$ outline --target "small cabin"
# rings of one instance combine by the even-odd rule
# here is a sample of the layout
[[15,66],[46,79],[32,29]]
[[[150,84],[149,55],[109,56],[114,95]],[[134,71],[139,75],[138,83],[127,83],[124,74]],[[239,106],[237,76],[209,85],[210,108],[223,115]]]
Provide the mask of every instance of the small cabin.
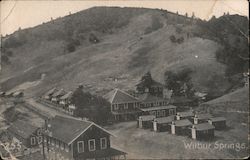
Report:
[[45,93],[46,94],[42,97],[47,100],[51,100],[53,94],[58,91],[56,88],[54,88]]
[[153,121],[153,130],[158,132],[162,132],[166,131],[170,132],[171,130],[171,124],[175,117],[173,116],[169,116],[167,117],[155,118]]
[[216,130],[221,130],[226,128],[226,119],[223,117],[213,117],[215,118],[210,118],[208,121],[208,123],[214,126]]
[[13,93],[13,97],[18,98],[23,97],[24,93],[21,91],[17,91]]
[[59,98],[60,99],[59,104],[61,104],[63,106],[67,106],[70,102],[71,96],[72,98],[73,92],[71,91],[67,92],[66,94]]
[[140,128],[148,129],[152,129],[153,125],[152,121],[154,120],[155,116],[153,115],[145,115],[143,116],[139,116],[138,120],[137,121],[137,127]]
[[0,92],[0,97],[4,97],[5,96],[5,92]]
[[153,115],[157,118],[161,117],[165,117],[173,115],[177,114],[176,113],[176,106],[170,105],[166,105],[168,106],[151,107],[147,108],[141,108],[140,110],[142,111],[142,115]]
[[211,118],[214,117],[210,114],[206,113],[201,113],[203,114],[195,114],[194,119],[193,117],[194,123],[194,124],[205,123]]
[[177,120],[187,119],[191,121],[193,119],[194,115],[195,114],[191,111],[186,111],[188,112],[177,112],[176,117]]
[[202,124],[197,124],[192,126],[191,131],[191,135],[192,139],[203,140],[209,140],[214,138],[214,131],[215,127],[212,125],[208,123],[200,123]]
[[183,135],[189,136],[190,134],[190,128],[192,125],[192,124],[189,120],[185,119],[181,120],[172,121],[171,128],[171,132],[172,134]]

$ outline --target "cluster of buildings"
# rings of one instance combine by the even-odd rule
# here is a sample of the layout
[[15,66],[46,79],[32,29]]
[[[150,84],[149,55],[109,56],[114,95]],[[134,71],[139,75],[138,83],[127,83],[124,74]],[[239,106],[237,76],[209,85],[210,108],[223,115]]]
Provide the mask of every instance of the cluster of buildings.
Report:
[[190,137],[194,139],[203,140],[211,139],[214,138],[214,130],[218,130],[225,129],[226,127],[226,119],[223,117],[214,117],[210,114],[206,113],[201,113],[199,114],[192,111],[188,111],[184,112],[177,112],[177,113],[173,115],[169,115],[164,117],[151,114],[144,115],[139,117],[137,121],[137,125],[139,128],[150,129],[157,132],[168,132],[172,134],[181,135]]
[[110,137],[114,135],[100,126],[90,121],[78,119],[71,117],[56,116],[45,120],[43,126],[39,127],[32,126],[31,124],[19,120],[13,123],[7,130],[7,131],[13,138],[18,140],[20,144],[30,149],[39,148],[41,153],[45,159],[54,160],[72,160],[95,159],[126,159],[126,153],[117,149],[111,147]]
[[53,88],[44,94],[42,98],[44,102],[51,103],[54,105],[58,106],[66,111],[70,114],[73,115],[75,109],[76,109],[75,105],[71,102],[71,97],[72,99],[73,92],[71,91],[66,92],[65,90],[61,89]]
[[18,98],[25,96],[24,95],[23,91],[14,91],[2,92],[1,90],[0,95],[0,97],[11,98],[11,97]]

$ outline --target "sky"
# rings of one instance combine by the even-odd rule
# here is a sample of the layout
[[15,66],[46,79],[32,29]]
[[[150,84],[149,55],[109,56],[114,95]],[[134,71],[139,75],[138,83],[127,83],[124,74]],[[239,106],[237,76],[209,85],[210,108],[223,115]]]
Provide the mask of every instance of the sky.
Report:
[[189,13],[187,14],[190,15],[194,12],[196,17],[207,20],[214,15],[218,17],[228,12],[231,14],[238,14],[248,16],[248,12],[249,8],[247,0],[150,0],[152,1],[146,0],[98,0],[100,1],[92,0],[83,0],[79,1],[75,0],[71,1],[57,0],[22,0],[4,0],[0,2],[0,17],[1,21],[0,26],[0,31],[2,35],[10,34],[17,30],[19,27],[23,29],[35,26],[51,20],[51,16],[54,20],[55,19],[69,14],[69,12],[73,13],[78,12],[82,10],[96,6],[109,6],[132,7],[137,7],[152,8],[165,9],[169,11],[176,12],[178,11],[181,14]]

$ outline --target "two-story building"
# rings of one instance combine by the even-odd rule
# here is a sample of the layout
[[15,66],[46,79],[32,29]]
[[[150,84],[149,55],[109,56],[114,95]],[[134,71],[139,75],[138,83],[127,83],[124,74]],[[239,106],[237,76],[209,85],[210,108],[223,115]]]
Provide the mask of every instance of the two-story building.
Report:
[[152,95],[162,97],[163,95],[163,91],[164,85],[154,80],[153,79],[150,85],[151,86],[145,87],[145,86],[143,81],[142,81],[137,84],[136,85],[137,90],[138,94],[150,93]]
[[60,99],[60,97],[64,95],[65,93],[66,92],[62,89],[58,90],[58,91],[53,93],[51,97],[52,97],[51,100],[51,101],[55,103],[59,103]]
[[15,138],[22,143],[25,147],[30,148],[35,147],[42,143],[42,129],[41,127],[37,127],[29,123],[25,122],[21,120],[16,120],[18,121],[13,122],[9,128],[7,130],[10,135]]
[[140,112],[139,107],[140,101],[139,103],[138,99],[121,90],[117,89],[115,89],[113,90],[104,96],[104,97],[110,104],[111,112],[115,121],[119,121],[136,120]]
[[97,159],[95,160],[104,159],[126,159],[126,153],[118,150],[111,147],[110,143],[110,139],[111,133],[98,125],[92,122],[78,119],[69,117],[55,116],[55,117],[46,121],[44,139],[44,152],[47,159],[54,160],[88,160]]

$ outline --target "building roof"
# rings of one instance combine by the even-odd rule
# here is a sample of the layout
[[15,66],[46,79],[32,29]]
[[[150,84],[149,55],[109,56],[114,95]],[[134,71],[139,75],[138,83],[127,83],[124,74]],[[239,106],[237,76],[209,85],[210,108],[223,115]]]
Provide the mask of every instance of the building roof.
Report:
[[208,119],[212,121],[212,122],[225,121],[226,121],[226,118],[222,117],[213,117]]
[[155,118],[154,121],[160,124],[165,123],[170,123],[174,120],[175,116],[169,116],[167,117]]
[[173,109],[177,107],[173,105],[168,105],[166,106],[153,107],[145,108],[144,108],[139,109],[145,112],[146,111],[162,110],[165,109]]
[[211,114],[207,113],[204,113],[200,114],[195,114],[195,117],[199,119],[209,119],[213,117]]
[[64,100],[69,98],[74,94],[72,93],[74,92],[70,91],[68,92],[64,95],[61,97],[59,98],[62,100]]
[[48,96],[53,94],[53,93],[57,91],[57,89],[56,88],[52,88],[52,89],[47,92],[46,92],[44,96]]
[[139,100],[145,103],[150,102],[164,101],[164,99],[159,97],[154,96],[148,93],[144,93],[146,94],[141,94],[143,95],[139,96]]
[[13,93],[14,98],[16,96],[18,96],[24,93],[21,91],[17,91]]
[[122,103],[133,102],[137,102],[138,100],[134,97],[123,91],[118,89],[114,89],[114,90],[105,95],[104,98],[106,99],[111,103]]
[[50,136],[55,138],[68,144],[70,144],[77,138],[90,128],[93,125],[99,128],[110,135],[112,135],[112,134],[103,128],[96,124],[92,122],[69,117],[56,116],[48,121],[48,129],[51,134]]
[[185,119],[181,120],[179,120],[173,121],[175,125],[176,126],[180,127],[187,126],[191,126],[192,124],[189,120]]
[[108,148],[104,150],[97,150],[90,152],[86,152],[83,154],[77,156],[76,159],[76,160],[89,159],[93,158],[95,159],[106,157],[110,157],[122,155],[125,155],[126,153],[116,149],[112,148]]
[[197,130],[205,130],[214,129],[216,128],[212,125],[208,123],[200,123],[202,124],[193,125],[193,129],[194,128]]
[[14,134],[19,136],[25,139],[32,135],[38,128],[39,127],[36,127],[26,122],[19,120],[18,120],[13,123],[12,124],[8,129],[8,131],[9,131]]
[[140,119],[143,121],[149,121],[154,120],[155,116],[156,115],[142,115],[144,116],[139,116],[139,120]]
[[186,111],[188,112],[177,112],[177,116],[178,115],[181,117],[190,117],[194,116],[194,113],[190,111]]
[[61,89],[57,91],[52,94],[52,97],[56,97],[61,96],[66,92],[62,89]]

